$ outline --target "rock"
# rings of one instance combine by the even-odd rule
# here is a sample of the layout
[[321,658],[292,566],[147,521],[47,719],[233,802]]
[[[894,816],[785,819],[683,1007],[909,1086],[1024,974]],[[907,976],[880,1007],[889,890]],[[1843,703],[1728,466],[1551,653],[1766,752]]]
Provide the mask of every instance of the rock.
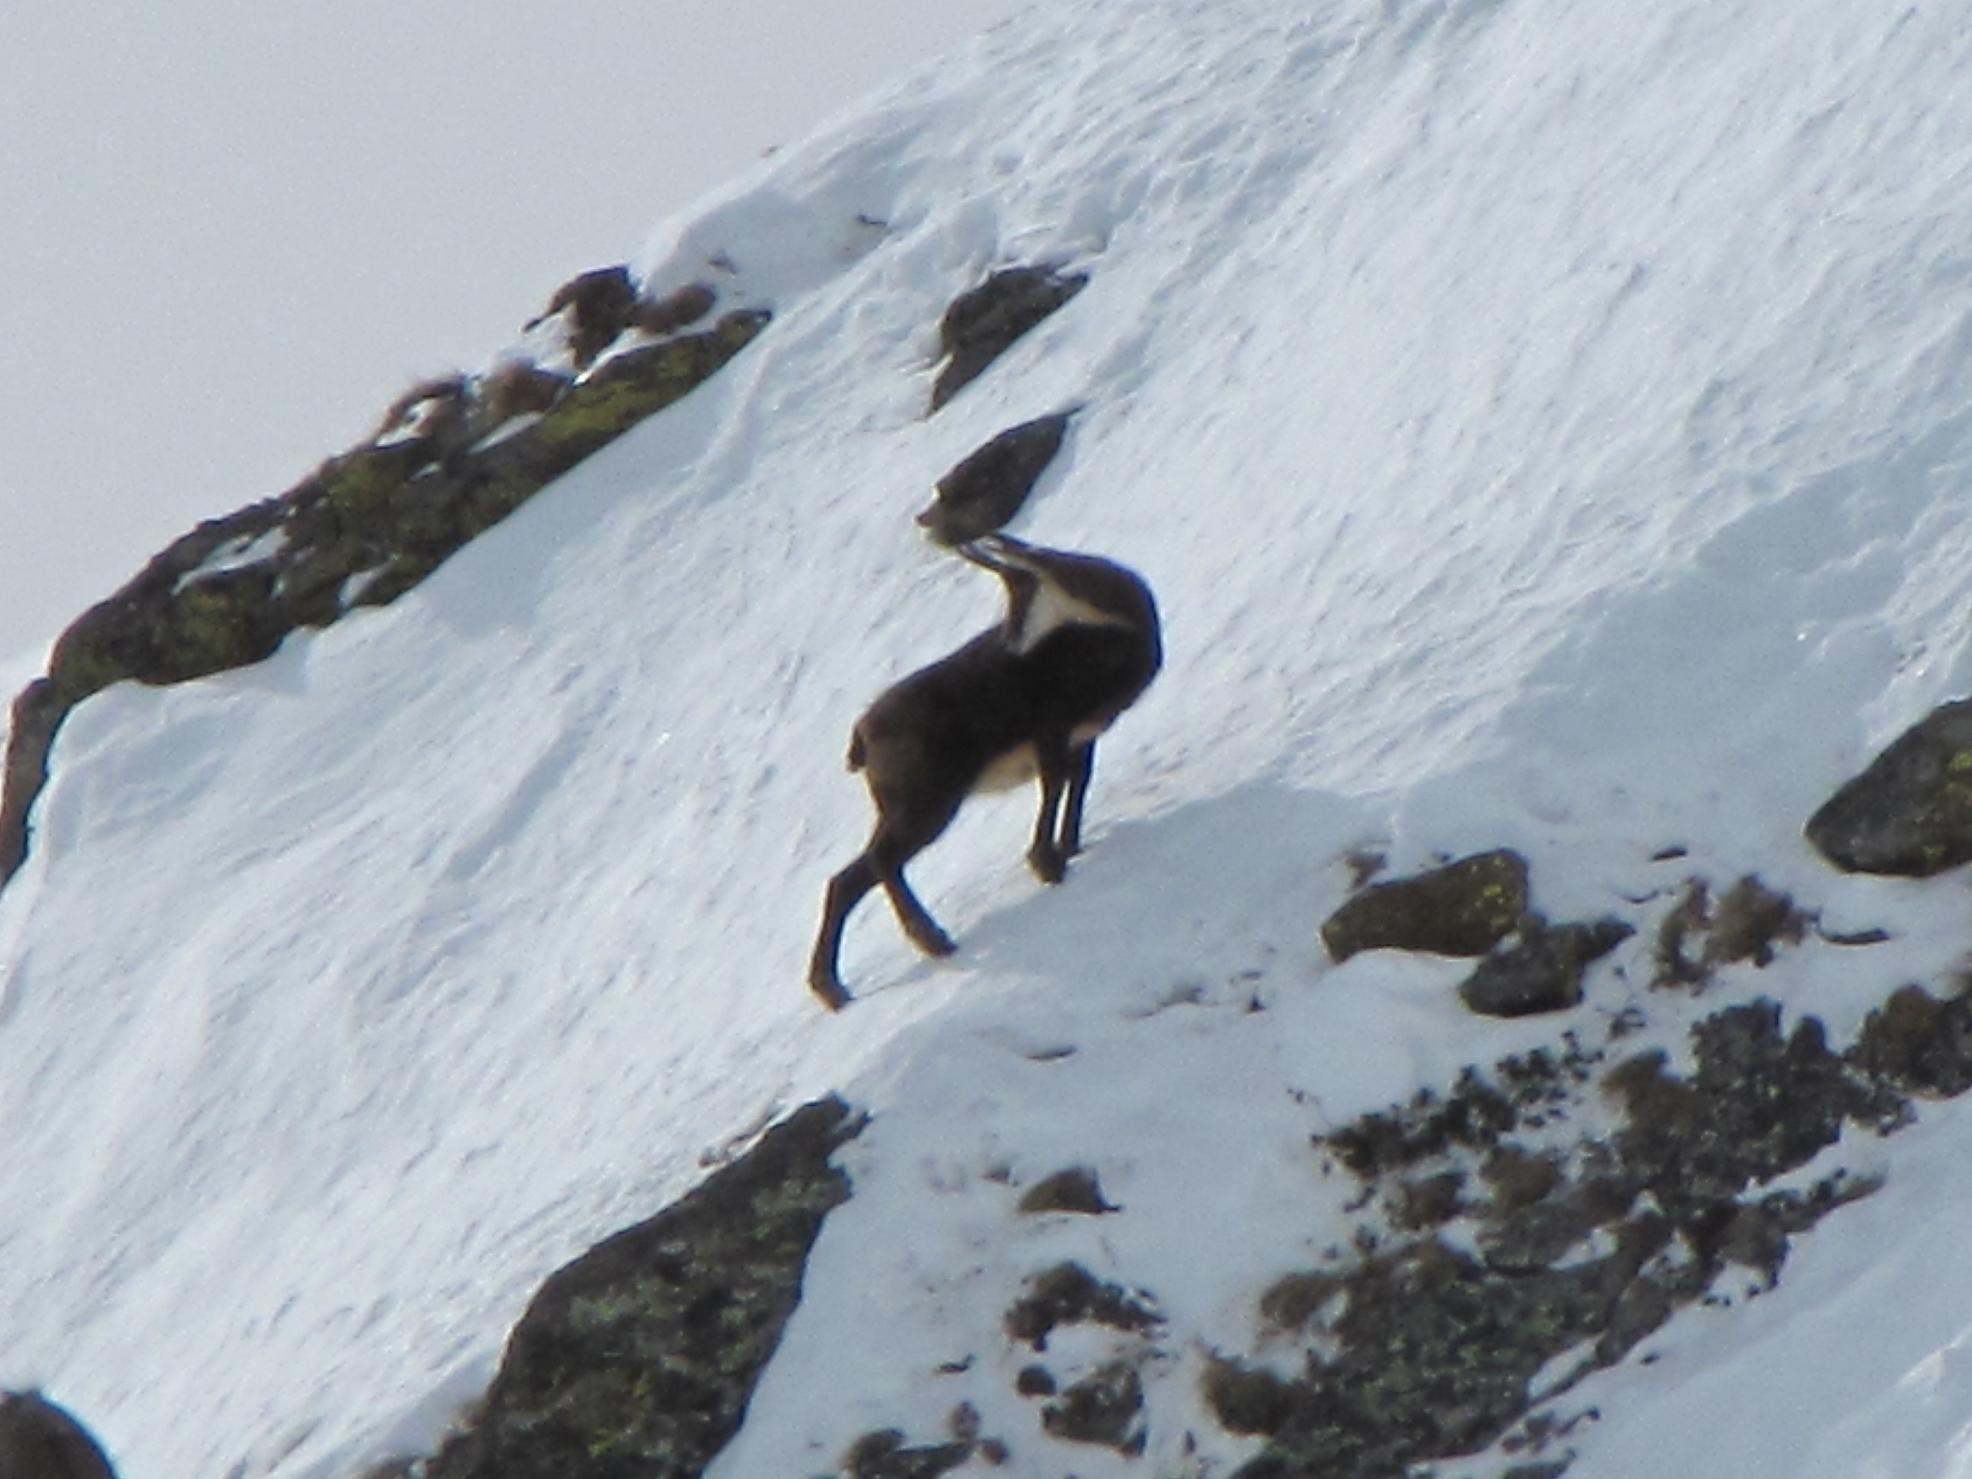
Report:
[[1141,1429],[1131,1431],[1144,1404],[1143,1386],[1135,1363],[1123,1360],[1109,1362],[1087,1377],[1066,1388],[1058,1399],[1047,1404],[1042,1413],[1042,1426],[1050,1434],[1062,1440],[1106,1446],[1127,1453],[1140,1452],[1145,1438]]
[[1813,815],[1804,829],[1808,839],[1833,865],[1846,871],[1905,876],[1928,876],[1972,860],[1972,700],[1958,700],[1939,707],[1886,748],[1862,773],[1845,784]]
[[934,502],[916,517],[933,542],[950,547],[1001,529],[1019,512],[1039,477],[1059,451],[1072,413],[1059,413],[1023,423],[1002,432],[963,459],[937,483]]
[[46,780],[48,755],[56,731],[72,704],[52,680],[44,677],[32,681],[13,701],[4,764],[0,769],[0,886],[15,873],[25,859],[28,839],[27,815]]
[[974,1453],[974,1442],[961,1441],[907,1447],[905,1435],[898,1430],[888,1429],[864,1435],[852,1447],[842,1462],[842,1479],[933,1479],[968,1462]]
[[1313,1269],[1284,1275],[1269,1286],[1259,1300],[1259,1310],[1264,1320],[1281,1330],[1294,1331],[1306,1328],[1329,1301],[1345,1288],[1345,1280]]
[[566,316],[569,350],[577,367],[586,367],[628,327],[639,297],[627,267],[620,264],[586,271],[559,287],[544,312],[525,326],[530,329],[559,314]]
[[1364,1180],[1405,1169],[1455,1148],[1485,1152],[1518,1122],[1519,1114],[1512,1100],[1480,1075],[1468,1069],[1447,1096],[1441,1097],[1429,1089],[1420,1090],[1407,1106],[1368,1113],[1320,1138],[1345,1168]]
[[1847,1055],[1850,1062],[1903,1091],[1938,1096],[1957,1096],[1972,1087],[1972,998],[1961,995],[1942,1001],[1915,984],[1897,990],[1882,1006],[1869,1014],[1856,1042]]
[[1087,284],[1087,274],[1064,274],[1045,266],[1020,266],[994,272],[985,282],[954,299],[940,323],[940,346],[948,361],[934,383],[929,410],[936,412],[1016,340],[1061,307]]
[[1415,876],[1369,886],[1342,904],[1321,927],[1321,938],[1330,956],[1338,963],[1365,949],[1395,948],[1455,956],[1482,956],[1519,925],[1528,905],[1528,869],[1524,858],[1508,849],[1469,856]]
[[1458,988],[1461,999],[1473,1012],[1498,1017],[1513,1017],[1570,1008],[1581,1002],[1585,968],[1635,932],[1630,926],[1613,918],[1590,923],[1575,923],[1549,927],[1529,915],[1523,922],[1517,943],[1489,954]]
[[[1750,960],[1761,969],[1772,962],[1777,944],[1800,944],[1813,917],[1796,908],[1790,895],[1769,889],[1756,875],[1743,876],[1714,905],[1704,879],[1690,879],[1679,902],[1660,920],[1655,937],[1655,986],[1704,986],[1719,966]],[[1694,955],[1691,943],[1703,939]]]
[[849,1197],[848,1179],[828,1163],[833,1151],[862,1127],[841,1100],[811,1103],[765,1134],[754,1147],[658,1216],[609,1238],[547,1279],[516,1326],[476,1426],[455,1438],[425,1467],[426,1479],[611,1479],[630,1474],[656,1479],[695,1477],[740,1426],[753,1389],[799,1296],[807,1256],[828,1212]]
[[[1838,1170],[1807,1188],[1768,1189],[1842,1137],[1845,1124],[1881,1132],[1902,1123],[1906,1107],[1877,1071],[1908,1062],[1897,1048],[1934,1028],[1955,1037],[1951,1005],[1908,996],[1896,1010],[1907,1018],[1878,1048],[1836,1056],[1812,1017],[1782,1034],[1780,1008],[1768,1000],[1715,1012],[1693,1028],[1691,1073],[1673,1074],[1663,1053],[1638,1055],[1603,1073],[1601,1052],[1564,1033],[1565,1052],[1536,1051],[1465,1072],[1448,1094],[1428,1092],[1330,1131],[1320,1139],[1365,1185],[1353,1208],[1369,1209],[1350,1246],[1328,1249],[1325,1266],[1278,1277],[1260,1297],[1255,1360],[1214,1352],[1201,1387],[1205,1404],[1227,1431],[1264,1439],[1234,1479],[1376,1479],[1486,1450],[1524,1421],[1508,1452],[1538,1447],[1566,1429],[1533,1408],[1591,1370],[1616,1363],[1680,1309],[1710,1295],[1733,1264],[1775,1281],[1795,1235],[1878,1184]],[[1515,1127],[1544,1131],[1578,1112],[1599,1088],[1616,1104],[1620,1126],[1572,1149],[1537,1152],[1505,1137]],[[1457,1190],[1470,1167],[1492,1196],[1482,1201]]]
[[1447,1171],[1399,1183],[1391,1210],[1392,1224],[1404,1231],[1420,1231],[1439,1226],[1453,1219],[1461,1210],[1461,1199],[1465,1178],[1460,1171]]
[[1079,1264],[1067,1261],[1029,1279],[1025,1293],[1008,1311],[1003,1322],[1008,1336],[1041,1352],[1046,1349],[1049,1335],[1060,1325],[1094,1323],[1124,1332],[1147,1333],[1162,1322],[1159,1315],[1120,1286],[1099,1281]]
[[1762,999],[1713,1014],[1692,1030],[1697,1068],[1687,1079],[1667,1074],[1663,1055],[1654,1051],[1631,1059],[1609,1072],[1604,1088],[1624,1109],[1627,1122],[1613,1144],[1636,1184],[1649,1190],[1678,1227],[1701,1222],[1710,1207],[1736,1200],[1751,1182],[1763,1182],[1802,1165],[1839,1138],[1845,1121],[1884,1130],[1901,1122],[1904,1107],[1895,1093],[1859,1077],[1828,1047],[1820,1020],[1804,1016],[1789,1035],[1781,1035],[1779,1005]]
[[0,1479],[115,1479],[115,1473],[105,1453],[86,1428],[66,1410],[35,1391],[17,1392],[0,1392]]
[[1087,1215],[1109,1214],[1120,1210],[1104,1198],[1095,1171],[1082,1167],[1073,1167],[1051,1174],[1035,1184],[1018,1200],[1018,1209],[1022,1214],[1069,1213]]
[[716,294],[708,284],[694,283],[680,288],[662,298],[654,300],[640,299],[631,312],[630,319],[632,326],[655,335],[671,335],[697,322],[710,312],[716,303]]

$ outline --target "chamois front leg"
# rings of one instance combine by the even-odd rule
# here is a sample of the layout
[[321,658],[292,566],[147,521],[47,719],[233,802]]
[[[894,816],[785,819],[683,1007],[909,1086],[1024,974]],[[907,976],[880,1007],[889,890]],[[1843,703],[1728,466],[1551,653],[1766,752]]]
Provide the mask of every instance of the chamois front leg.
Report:
[[1071,781],[1071,760],[1069,748],[1062,739],[1048,737],[1035,741],[1038,777],[1041,790],[1040,804],[1033,838],[1027,856],[1031,869],[1041,881],[1050,885],[1062,882],[1066,871],[1066,857],[1058,841],[1062,801]]
[[1095,740],[1090,740],[1074,747],[1069,758],[1069,769],[1058,834],[1058,849],[1063,859],[1075,857],[1081,850],[1081,830],[1086,796],[1092,775]]

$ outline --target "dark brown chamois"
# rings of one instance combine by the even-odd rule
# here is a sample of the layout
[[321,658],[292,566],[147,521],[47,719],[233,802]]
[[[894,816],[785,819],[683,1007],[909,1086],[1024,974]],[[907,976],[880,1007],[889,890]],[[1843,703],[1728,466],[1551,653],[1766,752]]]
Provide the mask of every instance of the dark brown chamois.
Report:
[[1137,575],[1104,559],[1028,545],[1007,535],[991,535],[958,547],[965,558],[1001,576],[1010,598],[1007,618],[944,658],[907,676],[878,697],[852,728],[848,768],[864,772],[878,816],[866,849],[830,880],[809,971],[810,987],[830,1009],[839,1009],[851,1000],[838,975],[838,953],[844,925],[853,908],[873,887],[883,887],[908,938],[928,955],[949,955],[954,944],[912,892],[902,872],[909,860],[943,833],[969,794],[1040,780],[1040,806],[1028,861],[1044,883],[1060,882],[1069,857],[1077,853],[1095,740],[1145,689],[1161,666],[1161,633],[1153,596]]

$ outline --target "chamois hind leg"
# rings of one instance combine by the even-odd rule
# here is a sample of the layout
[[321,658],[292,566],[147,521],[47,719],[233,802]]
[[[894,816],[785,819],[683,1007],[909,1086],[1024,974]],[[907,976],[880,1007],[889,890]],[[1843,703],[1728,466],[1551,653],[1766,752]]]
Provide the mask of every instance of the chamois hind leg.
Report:
[[1031,868],[1042,882],[1052,884],[1061,883],[1066,871],[1066,856],[1057,839],[1063,798],[1070,784],[1072,761],[1070,751],[1064,742],[1042,739],[1035,744],[1041,799],[1033,838],[1027,857]]
[[809,983],[812,990],[830,1010],[841,1010],[851,999],[839,978],[839,952],[843,929],[852,910],[879,880],[867,850],[831,878],[826,890],[822,923],[812,952],[809,970]]
[[1093,767],[1094,739],[1073,747],[1070,754],[1068,777],[1062,806],[1057,846],[1063,859],[1075,857],[1081,850],[1081,831],[1085,801]]

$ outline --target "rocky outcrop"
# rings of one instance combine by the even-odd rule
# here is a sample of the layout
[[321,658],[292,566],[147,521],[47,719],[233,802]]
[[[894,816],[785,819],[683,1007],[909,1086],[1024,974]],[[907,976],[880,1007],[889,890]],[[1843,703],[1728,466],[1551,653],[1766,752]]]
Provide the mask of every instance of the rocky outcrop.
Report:
[[100,1446],[75,1417],[37,1392],[0,1392],[0,1479],[115,1479],[115,1472]]
[[1020,511],[1040,476],[1059,451],[1072,413],[1060,413],[1022,423],[1002,432],[963,459],[936,484],[934,502],[916,517],[933,542],[950,547],[1001,529]]
[[1960,700],[1941,706],[1901,736],[1817,810],[1804,829],[1809,839],[1833,865],[1846,871],[1909,876],[1928,876],[1972,860],[1972,700]]
[[765,1134],[757,1144],[674,1206],[610,1238],[550,1277],[510,1335],[504,1359],[474,1427],[454,1438],[423,1468],[424,1479],[678,1479],[699,1474],[740,1425],[755,1385],[799,1297],[807,1258],[827,1214],[851,1194],[847,1178],[828,1163],[835,1149],[860,1131],[862,1121],[833,1097],[804,1107]]
[[[573,381],[534,365],[505,365],[484,378],[427,383],[394,405],[378,438],[328,461],[289,492],[202,524],[169,546],[120,591],[86,612],[57,639],[47,673],[16,698],[0,794],[0,884],[16,870],[27,852],[29,809],[46,780],[48,751],[64,717],[77,703],[116,681],[172,684],[261,661],[297,628],[326,626],[350,610],[394,601],[476,535],[498,522],[560,474],[709,378],[763,330],[768,314],[745,309],[726,314],[705,330],[632,343]],[[572,345],[594,358],[594,336],[692,319],[710,310],[709,289],[688,288],[652,304],[608,290],[622,269],[608,269],[549,311],[570,320]]]
[[1087,274],[1062,273],[1048,266],[1022,266],[1000,270],[953,301],[941,319],[939,334],[944,365],[935,380],[928,410],[934,413],[983,371],[1014,342],[1073,298],[1088,282]]
[[[1783,1035],[1777,1005],[1763,1001],[1716,1012],[1693,1031],[1694,1071],[1680,1077],[1653,1051],[1605,1068],[1605,1054],[1566,1037],[1563,1051],[1505,1059],[1485,1074],[1472,1069],[1446,1097],[1430,1093],[1332,1132],[1322,1147],[1364,1186],[1355,1245],[1323,1267],[1286,1273],[1260,1298],[1255,1316],[1275,1357],[1264,1366],[1223,1354],[1205,1376],[1205,1398],[1225,1428],[1267,1440],[1238,1479],[1366,1479],[1404,1471],[1410,1464],[1502,1447],[1553,1460],[1571,1423],[1556,1404],[1584,1375],[1618,1361],[1685,1304],[1733,1302],[1726,1270],[1740,1269],[1751,1292],[1774,1284],[1796,1236],[1834,1209],[1873,1190],[1875,1183],[1834,1170],[1807,1189],[1769,1187],[1835,1142],[1845,1125],[1886,1134],[1906,1123],[1908,1106],[1863,1046],[1837,1055],[1812,1017]],[[1563,1148],[1541,1143],[1555,1125],[1584,1114],[1597,1094],[1618,1107],[1618,1128]],[[1301,1375],[1278,1375],[1281,1340],[1299,1347]]]

